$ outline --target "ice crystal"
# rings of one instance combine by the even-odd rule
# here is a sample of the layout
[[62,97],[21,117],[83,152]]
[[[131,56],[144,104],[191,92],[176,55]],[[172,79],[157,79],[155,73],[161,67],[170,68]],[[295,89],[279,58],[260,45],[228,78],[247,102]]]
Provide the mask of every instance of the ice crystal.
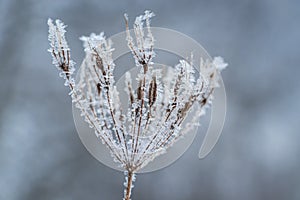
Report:
[[[124,196],[124,200],[130,200],[132,184],[135,178],[135,173],[141,169],[158,156],[165,152],[179,139],[189,132],[193,127],[198,125],[198,116],[203,115],[206,108],[210,105],[214,88],[218,86],[221,71],[227,66],[221,57],[216,57],[212,62],[205,60],[200,60],[200,75],[196,80],[193,61],[180,60],[173,70],[169,70],[163,78],[160,70],[155,68],[152,61],[155,56],[154,49],[154,40],[150,26],[150,18],[155,15],[151,12],[145,10],[145,14],[137,17],[133,25],[134,37],[130,35],[128,16],[125,14],[127,44],[135,60],[136,66],[140,67],[140,72],[136,78],[138,89],[133,88],[131,73],[127,72],[125,76],[125,90],[128,96],[128,110],[122,110],[121,102],[119,98],[119,93],[115,85],[114,72],[115,65],[112,56],[113,49],[111,41],[106,39],[103,33],[81,37],[86,55],[80,71],[79,80],[76,85],[73,76],[75,63],[71,60],[70,51],[65,38],[65,26],[59,19],[54,22],[50,19],[48,20],[49,30],[50,52],[53,58],[53,64],[60,70],[60,74],[65,80],[65,85],[70,86],[70,94],[73,102],[80,111],[85,120],[110,151],[112,158],[123,167],[126,176]],[[192,108],[196,111],[193,118],[183,129],[182,125],[186,117]]]

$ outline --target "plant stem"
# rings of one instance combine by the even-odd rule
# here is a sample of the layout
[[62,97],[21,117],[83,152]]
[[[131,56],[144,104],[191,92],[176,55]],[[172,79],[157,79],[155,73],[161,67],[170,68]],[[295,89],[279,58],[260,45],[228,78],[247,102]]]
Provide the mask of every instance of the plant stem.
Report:
[[125,183],[127,182],[127,184],[124,195],[124,200],[130,200],[132,188],[133,188],[133,182],[135,178],[134,176],[135,176],[133,172],[132,171],[128,171],[127,178],[126,176],[127,180]]

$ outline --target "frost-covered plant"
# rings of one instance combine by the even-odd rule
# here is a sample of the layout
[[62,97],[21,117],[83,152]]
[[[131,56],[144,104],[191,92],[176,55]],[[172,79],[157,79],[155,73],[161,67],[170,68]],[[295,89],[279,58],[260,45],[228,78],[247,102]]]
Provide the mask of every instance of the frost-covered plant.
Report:
[[[133,88],[131,74],[127,71],[125,82],[125,90],[128,96],[128,102],[121,101],[115,84],[114,73],[115,64],[112,58],[113,49],[111,41],[106,39],[102,32],[98,35],[92,34],[88,37],[81,37],[86,55],[80,70],[79,80],[76,84],[74,77],[75,63],[71,60],[70,51],[65,38],[65,25],[59,19],[54,22],[50,19],[48,20],[49,30],[50,52],[53,58],[53,64],[60,70],[60,74],[65,80],[65,85],[69,86],[72,101],[80,111],[85,120],[110,151],[115,162],[119,163],[124,170],[126,176],[124,196],[124,200],[130,200],[131,192],[136,173],[154,159],[165,152],[179,139],[187,133],[194,126],[198,125],[198,116],[203,115],[207,107],[211,104],[213,91],[218,85],[221,70],[227,66],[220,57],[215,58],[212,62],[201,60],[200,65],[200,74],[198,78],[194,77],[195,71],[192,61],[180,60],[178,65],[163,77],[161,71],[154,67],[153,59],[155,55],[154,50],[154,39],[150,27],[150,18],[155,15],[151,12],[146,10],[144,15],[137,17],[134,23],[134,39],[130,33],[127,14],[125,15],[127,42],[136,64],[141,70],[136,78],[138,89]],[[184,128],[182,125],[191,108],[196,109],[194,118]],[[121,104],[128,104],[128,110],[122,110]]]

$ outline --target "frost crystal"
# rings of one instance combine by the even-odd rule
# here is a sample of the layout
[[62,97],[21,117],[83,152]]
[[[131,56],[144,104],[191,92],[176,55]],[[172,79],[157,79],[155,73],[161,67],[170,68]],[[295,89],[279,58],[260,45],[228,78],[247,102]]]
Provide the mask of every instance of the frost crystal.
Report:
[[[135,179],[135,173],[141,169],[158,156],[162,154],[179,139],[189,132],[194,126],[198,126],[198,116],[203,115],[211,103],[213,91],[218,85],[220,73],[227,65],[221,57],[216,57],[212,62],[205,60],[200,60],[200,75],[196,80],[193,61],[180,60],[173,70],[169,69],[167,75],[162,77],[161,70],[154,68],[152,60],[155,56],[154,49],[154,39],[150,27],[150,18],[155,15],[151,12],[145,10],[145,14],[137,17],[134,23],[134,38],[130,35],[128,16],[125,14],[127,44],[135,60],[136,66],[140,67],[140,71],[136,79],[138,87],[133,89],[131,73],[127,72],[125,76],[125,90],[128,96],[128,110],[122,110],[119,93],[115,85],[114,74],[115,65],[112,56],[113,49],[111,41],[106,39],[103,32],[98,35],[93,33],[89,37],[84,36],[80,38],[83,42],[86,55],[80,71],[79,80],[76,85],[73,76],[75,63],[71,60],[70,51],[65,38],[65,26],[59,19],[54,22],[50,19],[48,20],[49,30],[50,52],[53,58],[53,64],[60,70],[60,74],[65,80],[65,85],[70,86],[72,101],[80,111],[85,120],[110,151],[113,159],[123,167],[126,175],[124,200],[129,200],[131,195],[132,183]],[[183,122],[192,108],[195,110],[194,118],[183,127]]]

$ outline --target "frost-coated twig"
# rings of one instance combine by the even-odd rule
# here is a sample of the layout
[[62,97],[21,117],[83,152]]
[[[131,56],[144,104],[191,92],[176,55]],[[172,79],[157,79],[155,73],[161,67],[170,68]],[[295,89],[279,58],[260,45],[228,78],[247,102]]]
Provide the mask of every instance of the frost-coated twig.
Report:
[[[127,43],[137,66],[141,68],[136,78],[137,88],[133,87],[131,75],[128,71],[125,75],[125,90],[128,96],[128,102],[121,102],[128,104],[128,110],[123,110],[114,78],[114,70],[115,66],[112,56],[113,49],[111,41],[106,39],[103,32],[98,35],[93,33],[88,37],[81,37],[86,55],[80,70],[79,80],[76,84],[74,79],[75,63],[71,59],[70,50],[65,38],[65,26],[59,19],[54,22],[50,19],[48,20],[49,30],[50,52],[53,58],[53,64],[60,70],[60,74],[65,80],[65,85],[69,86],[72,101],[80,111],[85,120],[110,151],[112,158],[124,169],[126,177],[124,195],[124,200],[129,200],[131,196],[135,174],[158,156],[166,152],[174,143],[185,135],[194,127],[198,125],[198,116],[203,115],[211,103],[214,89],[218,86],[220,71],[228,65],[219,56],[212,61],[200,60],[200,74],[196,80],[193,60],[191,56],[191,61],[181,60],[175,68],[170,70],[163,76],[161,70],[154,67],[153,60],[155,56],[154,49],[154,40],[150,26],[150,18],[154,16],[153,12],[145,11],[144,15],[138,16],[135,20],[133,28],[134,38],[130,33],[128,17],[125,13],[126,37]],[[195,117],[183,127],[183,122],[193,108]]]
[[135,181],[136,177],[135,173],[130,171],[126,171],[124,172],[125,176],[125,182],[124,184],[125,188],[124,192],[124,196],[123,200],[130,200],[132,189],[134,187],[133,182]]

